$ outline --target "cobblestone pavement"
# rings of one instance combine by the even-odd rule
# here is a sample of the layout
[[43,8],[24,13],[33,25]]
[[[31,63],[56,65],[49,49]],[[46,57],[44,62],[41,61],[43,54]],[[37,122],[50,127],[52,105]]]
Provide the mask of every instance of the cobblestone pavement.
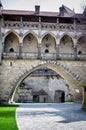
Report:
[[81,104],[21,104],[19,108],[17,108],[16,115],[17,124],[19,129],[20,130],[86,130],[86,112],[82,110],[81,109]]

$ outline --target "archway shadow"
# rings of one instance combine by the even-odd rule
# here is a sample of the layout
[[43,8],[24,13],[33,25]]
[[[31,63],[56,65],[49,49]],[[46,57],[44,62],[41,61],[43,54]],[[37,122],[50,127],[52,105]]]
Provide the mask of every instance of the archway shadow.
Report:
[[57,123],[68,123],[77,122],[86,121],[86,112],[81,109],[81,104],[67,104],[61,103],[55,104],[57,103],[53,104],[48,104],[44,103],[46,104],[39,104],[35,105],[37,104],[25,105],[20,106],[23,108],[29,108],[27,109],[31,108],[33,110],[28,113],[24,111],[24,115],[33,117],[40,116],[47,116],[49,118],[55,118],[54,122]]

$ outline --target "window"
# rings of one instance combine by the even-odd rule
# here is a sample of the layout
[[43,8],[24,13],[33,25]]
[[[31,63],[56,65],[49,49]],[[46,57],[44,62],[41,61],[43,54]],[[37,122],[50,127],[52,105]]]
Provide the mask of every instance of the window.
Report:
[[48,41],[48,36],[45,37],[46,41]]
[[49,50],[47,49],[46,48],[45,53],[49,53]]
[[20,88],[24,88],[25,87],[25,83],[23,81],[20,85]]
[[79,55],[83,53],[79,50],[78,53]]
[[49,43],[46,43],[46,47],[49,47]]
[[9,52],[14,52],[14,50],[15,49],[11,48],[10,47]]
[[28,38],[28,40],[31,41],[31,37],[29,33]]

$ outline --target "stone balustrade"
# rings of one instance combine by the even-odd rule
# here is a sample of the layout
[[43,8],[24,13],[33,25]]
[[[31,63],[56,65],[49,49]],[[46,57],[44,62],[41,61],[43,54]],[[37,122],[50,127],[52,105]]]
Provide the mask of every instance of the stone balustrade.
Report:
[[20,27],[20,22],[16,21],[10,22],[11,21],[6,21],[4,22],[5,28],[15,28],[16,29]]
[[[69,53],[59,53],[59,59],[62,60],[86,60],[86,54],[81,54],[79,55],[78,53],[76,59],[74,55],[75,54]],[[54,60],[58,59],[57,54],[55,53],[41,53],[41,59],[44,60],[42,59],[46,60],[50,60],[48,59]],[[22,58],[25,59],[37,59],[38,57],[38,53],[34,53],[36,52],[32,53],[24,52],[26,53],[22,53]],[[3,58],[15,58],[15,59],[19,57],[19,53],[17,52],[13,53],[15,52],[11,53],[7,52],[7,53],[4,52],[3,54]]]
[[[58,26],[59,31],[60,30],[67,30],[74,31],[74,24],[70,24],[58,23],[59,24],[55,23],[47,23],[41,22],[43,23],[35,22],[22,22],[22,25],[23,29],[29,29],[27,28],[32,29],[38,29],[39,25],[41,27],[39,28],[45,29],[56,30]],[[20,25],[21,23],[17,21],[11,21],[13,22],[10,21],[6,21],[4,22],[5,28],[16,28],[14,29],[19,28],[20,28]],[[80,25],[82,24],[77,24],[76,26],[76,30],[80,30],[78,31],[82,30],[86,30],[86,25],[84,24]]]

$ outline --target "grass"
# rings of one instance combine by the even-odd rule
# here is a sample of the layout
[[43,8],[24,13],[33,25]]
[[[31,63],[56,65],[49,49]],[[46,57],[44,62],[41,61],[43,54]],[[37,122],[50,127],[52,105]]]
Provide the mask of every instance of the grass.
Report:
[[16,108],[19,106],[0,106],[0,130],[18,130],[18,128],[16,123],[15,114]]

